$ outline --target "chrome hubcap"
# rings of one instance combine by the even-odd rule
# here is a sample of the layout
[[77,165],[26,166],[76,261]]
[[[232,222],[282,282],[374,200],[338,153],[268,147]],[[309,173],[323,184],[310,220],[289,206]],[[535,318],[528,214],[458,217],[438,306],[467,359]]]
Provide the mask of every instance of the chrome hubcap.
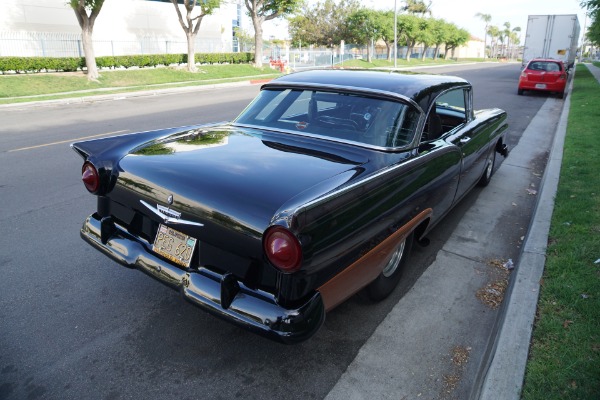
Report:
[[384,277],[389,278],[398,268],[405,248],[406,240],[404,240],[396,249],[390,260],[383,270],[382,273]]
[[488,159],[487,163],[486,172],[486,177],[489,179],[491,176],[493,168],[493,155],[492,157]]

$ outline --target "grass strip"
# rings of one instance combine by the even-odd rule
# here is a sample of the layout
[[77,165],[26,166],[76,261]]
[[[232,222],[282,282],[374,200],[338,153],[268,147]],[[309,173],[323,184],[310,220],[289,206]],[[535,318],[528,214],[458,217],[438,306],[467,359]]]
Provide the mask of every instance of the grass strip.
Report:
[[[89,82],[83,72],[60,73],[14,74],[0,75],[0,104],[20,103],[32,101],[77,98],[105,94],[112,94],[172,87],[202,85],[218,83],[265,78],[273,78],[279,76],[280,72],[267,66],[259,68],[246,64],[233,64],[229,65],[200,65],[198,72],[193,73],[181,68],[166,67],[120,70],[100,70],[101,75],[98,82]],[[369,68],[394,67],[394,63],[386,60],[374,59],[372,63],[359,59],[346,61],[341,66],[348,68]],[[456,64],[455,60],[427,60],[423,61],[414,59],[410,61],[402,60],[397,61],[398,67],[433,65]],[[460,60],[461,62],[478,61],[482,60]]]
[[[174,84],[182,84],[191,85],[228,79],[232,80],[240,78],[249,79],[265,75],[278,76],[279,72],[268,67],[256,68],[250,65],[207,65],[199,67],[198,72],[192,73],[185,70],[172,68],[153,68],[122,70],[102,70],[99,82],[89,82],[82,72],[0,75],[0,100],[5,100],[27,96],[50,95],[58,94],[62,96],[69,92],[92,92],[101,89],[130,90],[131,86],[139,90],[145,90],[155,85]],[[97,92],[102,95],[102,90]]]
[[579,64],[576,69],[571,101],[561,172],[549,236],[546,264],[541,286],[541,290],[522,398],[526,400],[541,399],[548,400],[557,399],[597,400],[600,393],[600,261],[600,161],[600,135],[597,127],[600,120],[600,84],[583,64]]

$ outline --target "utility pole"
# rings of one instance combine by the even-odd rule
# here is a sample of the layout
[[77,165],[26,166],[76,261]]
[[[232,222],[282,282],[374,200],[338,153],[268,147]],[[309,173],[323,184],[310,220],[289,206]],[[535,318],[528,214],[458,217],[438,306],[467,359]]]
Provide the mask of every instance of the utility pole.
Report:
[[397,41],[397,0],[394,0],[394,68],[397,68],[397,46],[398,48]]

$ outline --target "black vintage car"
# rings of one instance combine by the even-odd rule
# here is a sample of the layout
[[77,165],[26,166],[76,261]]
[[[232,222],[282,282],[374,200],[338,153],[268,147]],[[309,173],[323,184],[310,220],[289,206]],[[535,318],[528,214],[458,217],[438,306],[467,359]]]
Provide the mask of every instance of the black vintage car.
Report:
[[319,70],[291,74],[265,84],[256,99],[233,122],[145,132],[74,143],[71,147],[83,157],[82,179],[88,191],[97,196],[97,209],[85,222],[80,234],[88,243],[124,266],[138,269],[179,291],[186,300],[216,315],[252,331],[289,344],[306,340],[320,328],[327,312],[364,287],[376,301],[390,294],[400,279],[414,240],[421,240],[475,184],[487,185],[494,171],[496,153],[509,154],[505,143],[506,113],[498,109],[473,111],[471,85],[461,78],[435,75],[410,75],[375,71]]

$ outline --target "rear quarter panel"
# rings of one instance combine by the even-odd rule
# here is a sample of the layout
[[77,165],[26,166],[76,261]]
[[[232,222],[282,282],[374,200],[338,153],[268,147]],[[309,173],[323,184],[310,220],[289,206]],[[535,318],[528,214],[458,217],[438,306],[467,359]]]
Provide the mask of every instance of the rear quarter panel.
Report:
[[[398,162],[373,172],[335,192],[302,206],[295,213],[293,229],[302,242],[304,259],[302,270],[295,275],[282,275],[279,289],[282,296],[291,300],[301,298],[338,274],[426,209],[433,209],[432,221],[442,215],[451,207],[457,187],[461,156],[459,150],[440,141],[408,154],[404,154]],[[297,285],[297,279],[305,280],[308,285]],[[383,268],[379,264],[368,268]]]

